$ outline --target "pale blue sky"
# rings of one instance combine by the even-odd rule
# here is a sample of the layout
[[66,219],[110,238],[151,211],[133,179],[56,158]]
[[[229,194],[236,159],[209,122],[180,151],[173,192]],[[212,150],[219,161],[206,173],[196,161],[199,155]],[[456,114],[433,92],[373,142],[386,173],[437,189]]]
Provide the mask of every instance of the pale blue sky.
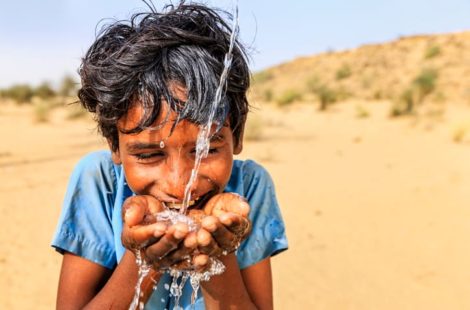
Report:
[[[241,40],[253,49],[251,67],[255,71],[305,55],[310,55],[327,50],[338,50],[355,47],[363,44],[385,42],[404,35],[452,32],[466,30],[470,30],[470,0],[397,0],[393,1],[351,0],[310,1],[302,0],[281,1],[239,0]],[[125,18],[145,5],[139,0],[0,0],[0,88],[17,83],[30,83],[35,85],[44,80],[56,83],[66,72],[76,76],[76,71],[81,57],[93,40],[97,23],[104,18]],[[231,10],[232,0],[205,0],[207,4]],[[169,1],[153,0],[157,7]]]

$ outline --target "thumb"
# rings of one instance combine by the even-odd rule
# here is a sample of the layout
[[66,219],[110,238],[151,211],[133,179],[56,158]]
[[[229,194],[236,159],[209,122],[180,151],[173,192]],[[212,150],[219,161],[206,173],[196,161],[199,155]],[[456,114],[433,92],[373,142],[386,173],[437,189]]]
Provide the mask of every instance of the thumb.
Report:
[[[134,199],[128,198],[125,202],[123,206],[122,216],[125,224],[130,227],[141,224],[143,223],[147,208],[144,202],[140,199]],[[131,197],[134,198],[136,197]]]

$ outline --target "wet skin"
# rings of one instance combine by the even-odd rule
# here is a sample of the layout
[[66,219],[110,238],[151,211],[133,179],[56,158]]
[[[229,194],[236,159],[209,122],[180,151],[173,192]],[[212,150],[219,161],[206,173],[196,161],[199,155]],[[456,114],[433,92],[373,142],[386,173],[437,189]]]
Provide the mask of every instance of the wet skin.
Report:
[[[122,238],[124,246],[129,249],[141,248],[145,260],[156,268],[175,266],[190,256],[195,267],[203,270],[207,265],[209,256],[217,256],[234,250],[236,246],[248,233],[249,222],[247,218],[249,207],[247,203],[237,197],[224,194],[214,197],[222,192],[230,177],[233,161],[233,154],[241,152],[241,145],[234,146],[234,141],[231,129],[227,124],[213,136],[208,156],[202,160],[197,178],[191,189],[191,199],[197,201],[187,213],[201,219],[201,229],[190,233],[188,226],[182,222],[172,225],[151,220],[154,214],[164,210],[164,204],[168,205],[182,203],[184,196],[185,188],[194,165],[196,143],[199,127],[191,122],[184,120],[178,123],[172,133],[173,120],[178,116],[164,104],[161,112],[154,124],[155,129],[149,128],[135,134],[123,134],[121,129],[129,130],[137,125],[144,111],[137,102],[118,123],[119,135],[119,149],[111,155],[115,163],[122,164],[128,185],[137,195],[126,200],[123,206],[123,216],[124,224]],[[160,141],[164,141],[164,147],[160,148]],[[205,204],[211,197],[214,202]],[[198,213],[205,212],[202,218]],[[161,124],[167,116],[168,121]]]

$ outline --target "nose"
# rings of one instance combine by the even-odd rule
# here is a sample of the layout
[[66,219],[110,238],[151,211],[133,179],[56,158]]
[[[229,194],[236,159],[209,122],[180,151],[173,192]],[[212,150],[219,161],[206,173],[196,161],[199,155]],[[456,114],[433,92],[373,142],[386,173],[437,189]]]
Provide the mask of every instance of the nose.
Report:
[[[170,201],[179,202],[183,201],[187,185],[191,178],[192,169],[194,168],[194,161],[186,159],[180,157],[173,160],[168,161],[166,171],[167,171],[166,175],[160,176],[164,178],[160,181],[162,194],[164,195],[163,199]],[[197,177],[196,175],[190,189],[188,193],[192,193],[195,189],[197,185]]]

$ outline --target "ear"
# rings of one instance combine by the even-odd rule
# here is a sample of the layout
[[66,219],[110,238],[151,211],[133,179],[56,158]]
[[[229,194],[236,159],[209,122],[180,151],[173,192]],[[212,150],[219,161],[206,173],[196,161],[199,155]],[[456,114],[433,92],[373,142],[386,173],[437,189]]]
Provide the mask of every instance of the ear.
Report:
[[112,160],[114,164],[118,165],[122,164],[121,157],[120,159],[119,149],[113,151],[112,144],[108,139],[108,145],[111,152],[111,154]]
[[243,148],[243,144],[244,130],[245,126],[244,122],[241,126],[240,135],[238,141],[239,142],[234,145],[234,149],[233,154],[236,155],[240,154],[242,152]]

